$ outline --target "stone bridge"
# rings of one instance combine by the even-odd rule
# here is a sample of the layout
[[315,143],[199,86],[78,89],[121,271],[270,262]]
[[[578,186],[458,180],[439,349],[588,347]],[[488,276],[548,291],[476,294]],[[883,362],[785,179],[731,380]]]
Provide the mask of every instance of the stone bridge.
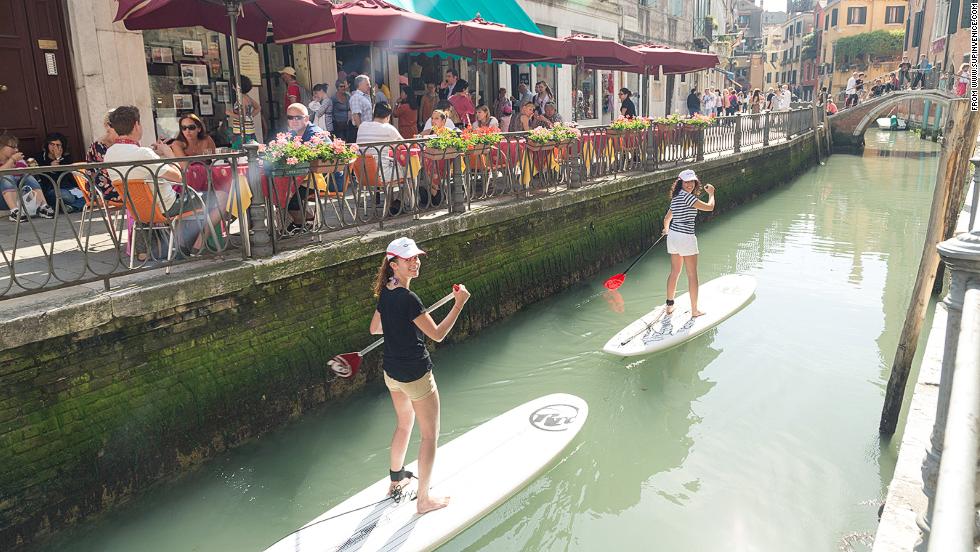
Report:
[[892,108],[908,102],[920,102],[928,100],[932,102],[943,106],[943,110],[948,112],[949,102],[958,97],[946,91],[927,89],[925,90],[907,90],[891,92],[880,97],[865,101],[856,107],[841,110],[836,114],[828,117],[835,151],[852,152],[860,151],[864,145],[864,133],[870,125],[874,125],[877,118],[888,115]]

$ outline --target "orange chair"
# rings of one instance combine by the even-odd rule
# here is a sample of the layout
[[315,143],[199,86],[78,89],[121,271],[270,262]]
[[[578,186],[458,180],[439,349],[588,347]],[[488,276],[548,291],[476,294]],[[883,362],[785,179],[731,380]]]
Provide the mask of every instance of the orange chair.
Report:
[[405,177],[398,177],[384,181],[381,176],[388,176],[379,174],[378,161],[375,156],[363,154],[365,155],[359,155],[352,165],[354,175],[356,179],[358,187],[380,194],[389,188],[387,187],[404,186],[406,181]]
[[[114,240],[116,236],[114,229],[115,225],[115,214],[122,214],[123,202],[117,199],[106,200],[97,188],[93,193],[89,188],[90,176],[93,180],[95,176],[92,171],[88,171],[84,174],[77,170],[72,172],[76,185],[82,193],[85,200],[85,207],[83,208],[79,231],[80,238],[84,240],[87,234],[86,229],[86,218],[90,226],[96,209],[101,210],[105,218],[109,223],[107,227]],[[120,225],[119,229],[121,233],[123,218],[119,216]]]
[[[161,203],[156,196],[153,185],[141,179],[130,179],[126,181],[113,180],[112,185],[124,202],[128,213],[135,223],[135,230],[169,230],[167,266],[166,273],[170,272],[169,262],[173,259],[175,249],[175,236],[178,222],[189,217],[204,215],[203,209],[193,208],[172,217],[167,216],[163,211]],[[135,262],[135,248],[130,237],[130,269],[134,268]],[[217,242],[218,238],[211,223],[206,221],[205,228]],[[185,188],[185,193],[196,194],[191,188]]]

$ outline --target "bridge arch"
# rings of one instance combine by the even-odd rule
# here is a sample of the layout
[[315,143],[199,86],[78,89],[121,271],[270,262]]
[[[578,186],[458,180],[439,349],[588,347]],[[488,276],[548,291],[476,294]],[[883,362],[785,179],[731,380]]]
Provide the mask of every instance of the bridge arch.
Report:
[[943,106],[947,112],[951,101],[958,97],[947,91],[927,89],[929,90],[908,90],[892,92],[878,98],[866,101],[855,107],[840,111],[836,114],[827,118],[832,131],[836,149],[838,144],[845,149],[859,149],[863,147],[863,135],[869,126],[882,114],[894,106],[910,101],[920,101],[929,100]]

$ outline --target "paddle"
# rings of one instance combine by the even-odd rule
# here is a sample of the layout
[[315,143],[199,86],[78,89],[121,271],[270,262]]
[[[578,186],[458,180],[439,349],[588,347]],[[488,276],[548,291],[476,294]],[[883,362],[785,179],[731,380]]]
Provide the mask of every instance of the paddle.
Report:
[[626,277],[626,273],[663,239],[665,235],[661,235],[653,244],[631,263],[623,273],[616,274],[605,281],[604,285],[607,289],[614,290],[618,289],[624,282]]
[[[333,357],[328,363],[332,371],[338,376],[348,378],[355,376],[359,369],[362,359],[365,355],[379,346],[384,342],[383,336],[371,344],[361,351],[342,354]],[[426,313],[430,313],[454,299],[454,294],[450,293],[425,310]],[[454,291],[458,289],[458,285],[453,286]]]

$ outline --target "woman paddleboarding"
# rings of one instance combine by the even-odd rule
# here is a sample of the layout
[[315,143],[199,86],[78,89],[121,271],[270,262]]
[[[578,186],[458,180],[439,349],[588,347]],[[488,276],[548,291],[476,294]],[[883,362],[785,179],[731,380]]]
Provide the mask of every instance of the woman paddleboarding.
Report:
[[698,199],[700,182],[694,170],[687,169],[681,172],[671,190],[670,206],[664,219],[663,232],[666,236],[667,250],[671,257],[671,271],[667,281],[666,312],[669,316],[673,311],[676,288],[682,265],[687,275],[691,305],[691,318],[705,314],[698,309],[698,285],[697,264],[699,251],[695,230],[697,211],[712,211],[715,205],[714,188],[711,184],[706,184],[703,189],[708,195],[707,203]]
[[417,513],[422,514],[445,507],[450,498],[429,496],[429,486],[435,458],[439,433],[440,407],[439,396],[432,372],[433,364],[424,342],[425,335],[437,342],[441,342],[451,330],[470,294],[463,285],[453,286],[454,306],[438,325],[427,312],[420,298],[409,289],[412,280],[420,275],[420,255],[425,254],[411,238],[403,237],[391,242],[388,246],[375,283],[374,293],[378,300],[377,307],[370,325],[371,334],[384,334],[384,353],[383,357],[384,379],[389,390],[397,417],[397,425],[392,439],[390,457],[390,495],[398,492],[413,475],[404,470],[404,461],[416,416],[419,422],[421,438],[418,460],[418,476]]

